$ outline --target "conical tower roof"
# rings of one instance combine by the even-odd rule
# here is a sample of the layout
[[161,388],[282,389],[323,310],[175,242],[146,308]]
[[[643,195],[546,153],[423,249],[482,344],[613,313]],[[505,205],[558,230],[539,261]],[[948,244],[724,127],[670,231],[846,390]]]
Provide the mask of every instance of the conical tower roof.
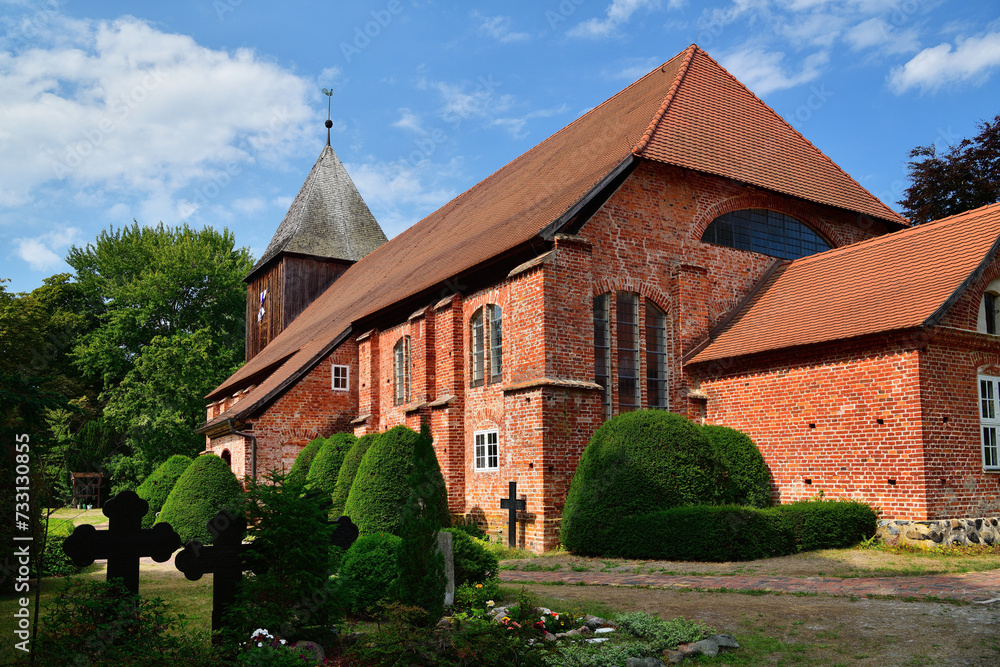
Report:
[[387,241],[387,237],[375,219],[332,147],[328,144],[324,148],[266,249],[247,277],[247,281],[279,254],[288,253],[356,262]]

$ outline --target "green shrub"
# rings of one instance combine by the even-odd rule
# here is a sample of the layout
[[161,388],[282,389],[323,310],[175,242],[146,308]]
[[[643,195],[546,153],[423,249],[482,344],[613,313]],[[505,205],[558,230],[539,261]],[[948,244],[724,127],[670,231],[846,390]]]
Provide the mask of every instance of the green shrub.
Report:
[[341,586],[340,593],[343,606],[355,615],[370,614],[381,600],[393,601],[392,591],[396,590],[396,581],[398,577],[397,562],[397,553],[402,542],[401,538],[390,534],[378,533],[360,536],[348,550],[342,560],[339,579]]
[[305,446],[297,455],[287,476],[287,482],[301,485],[305,485],[308,473],[317,453],[326,441],[326,438],[316,438],[305,445]]
[[[413,449],[420,437],[418,433],[404,426],[397,426],[381,435],[369,448],[358,469],[345,506],[345,513],[358,527],[361,534],[384,532],[399,535],[402,508],[410,496],[409,478],[413,467]],[[439,526],[444,527],[450,525],[450,516],[447,512],[447,499],[445,495],[438,506],[442,508]],[[438,493],[444,495],[443,484]]]
[[62,576],[76,574],[79,570],[63,549],[63,544],[74,529],[73,521],[66,519],[57,519],[49,518],[42,568],[42,576]]
[[334,517],[343,513],[351,487],[364,456],[373,443],[378,439],[379,434],[371,433],[357,439],[345,457],[337,477],[337,482],[332,495],[333,504],[331,513]]
[[463,518],[459,517],[452,527],[453,529],[461,531],[476,539],[488,541],[488,535],[479,525],[475,520],[470,517]]
[[613,620],[617,629],[647,642],[657,654],[667,649],[676,649],[679,644],[699,641],[715,633],[715,629],[708,626],[701,621],[677,618],[667,621],[640,611],[615,614]]
[[161,510],[166,500],[177,481],[193,460],[183,455],[173,455],[153,471],[136,490],[137,495],[148,502],[149,510],[142,520],[142,528],[150,528],[155,522],[156,516]]
[[339,472],[346,455],[357,440],[353,434],[347,433],[338,433],[333,435],[325,441],[316,454],[310,466],[306,479],[306,486],[312,491],[318,492],[327,499],[332,499],[332,495],[335,488]]
[[464,531],[456,527],[446,530],[453,535],[454,572],[456,587],[466,583],[475,584],[484,582],[496,576],[499,568],[498,558],[486,547],[485,543],[470,536]]
[[185,632],[182,618],[169,613],[163,601],[130,594],[122,586],[120,581],[71,581],[46,607],[47,611],[39,623],[37,641],[32,644],[32,657],[39,665],[202,665],[217,664],[208,654],[206,637],[193,636]]
[[633,411],[610,419],[595,432],[582,457],[572,480],[563,513],[561,539],[566,548],[579,554],[606,554],[616,539],[619,523],[624,518],[641,516],[655,510],[699,503],[708,504],[718,502],[725,494],[725,469],[719,456],[705,432],[699,427],[682,416],[660,410]]
[[205,544],[211,544],[212,538],[206,526],[221,508],[237,514],[242,511],[243,489],[227,463],[214,454],[206,454],[196,458],[180,477],[165,502],[156,523],[169,523],[179,535],[183,543],[193,540],[198,540]]
[[812,500],[777,506],[777,508],[791,526],[798,551],[808,551],[817,549],[846,547],[872,537],[877,531],[877,514],[875,510],[864,503],[853,501],[833,501]]
[[727,471],[728,482],[725,503],[763,508],[769,506],[771,497],[770,474],[762,455],[753,441],[745,433],[728,427],[715,425],[704,425],[703,429],[718,452]]

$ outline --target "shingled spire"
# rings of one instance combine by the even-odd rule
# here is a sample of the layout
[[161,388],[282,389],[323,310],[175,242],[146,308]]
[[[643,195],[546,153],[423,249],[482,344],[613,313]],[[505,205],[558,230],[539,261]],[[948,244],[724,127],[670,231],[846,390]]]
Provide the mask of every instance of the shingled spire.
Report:
[[247,276],[246,357],[247,362],[260,351],[352,264],[382,245],[388,240],[328,141],[332,121],[327,119],[327,143],[260,259]]

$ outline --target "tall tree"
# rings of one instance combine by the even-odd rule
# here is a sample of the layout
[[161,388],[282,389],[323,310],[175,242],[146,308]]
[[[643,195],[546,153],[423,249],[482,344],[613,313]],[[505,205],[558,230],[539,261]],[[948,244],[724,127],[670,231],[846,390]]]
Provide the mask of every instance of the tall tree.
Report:
[[173,454],[194,455],[203,448],[203,438],[192,431],[204,417],[203,396],[240,365],[243,359],[245,290],[242,280],[253,265],[247,248],[236,248],[232,232],[167,226],[145,227],[136,224],[102,232],[92,245],[71,248],[66,261],[76,270],[76,280],[85,294],[91,295],[96,325],[77,340],[73,355],[77,368],[100,385],[104,425],[121,433],[124,446],[109,466],[117,489],[135,488],[152,469]]
[[911,185],[905,192],[905,197],[898,202],[914,224],[927,222],[1000,201],[1000,114],[991,121],[983,121],[978,125],[980,132],[971,139],[967,138],[940,153],[935,145],[917,147],[910,151],[908,167]]

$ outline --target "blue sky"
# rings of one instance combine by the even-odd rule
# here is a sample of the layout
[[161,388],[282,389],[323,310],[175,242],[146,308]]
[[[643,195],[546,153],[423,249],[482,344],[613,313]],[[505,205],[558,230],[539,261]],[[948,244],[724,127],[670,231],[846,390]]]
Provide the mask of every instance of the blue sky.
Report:
[[395,235],[692,43],[697,43],[870,191],[894,208],[906,185],[907,152],[916,145],[945,145],[976,133],[976,123],[1000,114],[1000,7],[994,2],[899,0],[545,0],[466,3],[399,0],[276,3],[251,0],[177,0],[155,3],[66,0],[0,0],[0,274],[11,291],[30,291],[52,274],[70,269],[62,260],[70,246],[90,243],[102,229],[132,223],[227,227],[259,257],[325,143],[326,88],[333,89],[333,145],[388,236]]

